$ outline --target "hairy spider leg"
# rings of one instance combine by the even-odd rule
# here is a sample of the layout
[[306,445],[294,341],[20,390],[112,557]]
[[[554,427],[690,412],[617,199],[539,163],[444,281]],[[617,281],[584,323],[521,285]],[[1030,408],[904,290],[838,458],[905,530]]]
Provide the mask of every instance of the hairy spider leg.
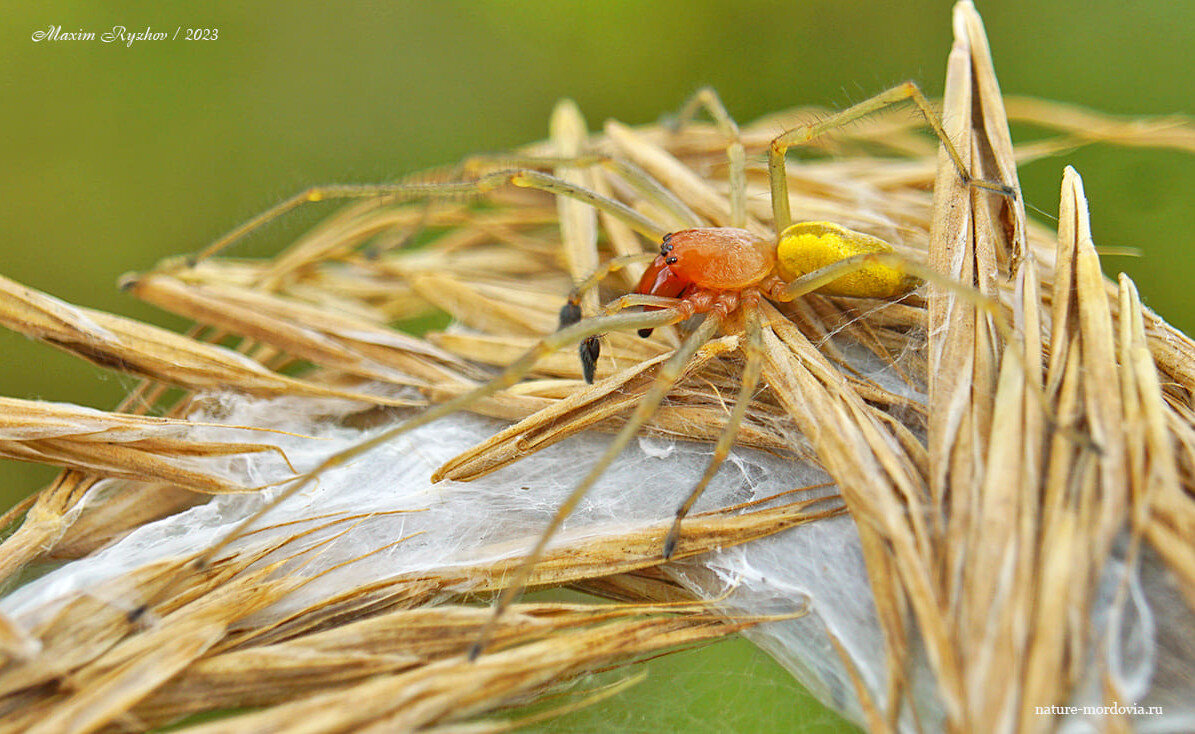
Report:
[[673,307],[681,300],[676,298],[635,293],[630,293],[619,297],[607,303],[602,309],[603,314],[612,314],[633,306],[644,306],[649,307],[653,310]]
[[677,510],[674,521],[664,542],[663,557],[670,560],[675,550],[681,531],[681,523],[704,492],[718,470],[729,455],[756,389],[761,375],[763,351],[759,309],[757,301],[753,300],[744,304],[745,318],[745,339],[742,343],[741,349],[746,357],[740,388],[728,419],[719,436],[709,463],[702,477]]
[[496,154],[470,156],[461,166],[463,172],[470,177],[480,176],[486,169],[515,170],[568,166],[582,167],[599,166],[608,169],[621,178],[640,195],[669,217],[673,228],[680,229],[704,226],[704,221],[690,207],[653,177],[637,165],[625,159],[596,154],[582,154],[574,157],[566,156],[528,156]]
[[710,87],[703,87],[690,97],[681,109],[673,126],[678,133],[686,124],[690,123],[700,109],[705,109],[715,123],[718,130],[730,140],[726,150],[729,166],[729,186],[731,213],[730,226],[741,229],[747,226],[746,199],[746,158],[739,127],[730,115],[714,89]]
[[817,122],[799,126],[781,134],[772,141],[769,150],[769,175],[775,228],[778,234],[792,224],[786,172],[786,154],[789,147],[806,143],[830,130],[838,128],[885,108],[910,100],[914,103],[947,152],[960,177],[968,186],[988,190],[1003,196],[1015,196],[1013,188],[1005,184],[975,178],[971,175],[957,149],[948,136],[942,122],[917,84],[911,81],[907,81]]
[[[328,457],[304,477],[236,526],[219,541],[191,561],[196,567],[203,568],[219,553],[274,508],[317,480],[320,475],[406,432],[452,413],[517,382],[529,373],[540,359],[563,347],[609,331],[654,328],[675,324],[682,319],[673,308],[676,300],[636,295],[617,300],[617,306],[604,308],[604,316],[583,321],[545,336],[493,380],[457,397],[429,408],[419,415],[351,448]],[[394,201],[448,198],[465,198],[484,194],[506,184],[542,190],[552,194],[576,198],[616,217],[650,239],[661,239],[664,230],[661,226],[622,203],[536,170],[518,169],[486,174],[471,182],[413,183],[315,186],[285,200],[236,227],[192,258],[193,263],[214,255],[248,234],[301,205],[324,200],[374,198]],[[614,313],[630,305],[650,305],[661,310],[633,314]],[[644,173],[643,180],[651,179]]]
[[[998,301],[944,275],[926,264],[895,252],[870,252],[849,257],[803,275],[766,295],[776,301],[791,301],[824,288],[845,275],[876,267],[889,271],[903,273],[916,279],[936,285],[967,301],[979,311],[989,316],[1005,345],[1014,345],[1019,343],[1009,319]],[[1043,386],[1034,380],[1025,380],[1028,389],[1034,392],[1049,426],[1083,449],[1099,454],[1102,450],[1092,437],[1060,420],[1051,407]],[[1005,349],[1025,373],[1027,368],[1020,348]]]
[[[609,259],[573,288],[565,304],[559,312],[558,329],[562,329],[580,321],[582,317],[581,301],[584,295],[599,284],[605,277],[631,264],[642,262],[650,262],[655,256],[654,252],[620,256]],[[600,356],[600,334],[586,338],[577,346],[585,382],[592,384],[595,374],[597,361]]]
[[624,204],[540,171],[531,169],[516,169],[487,173],[474,180],[450,182],[404,182],[389,184],[342,184],[311,187],[277,204],[239,225],[190,258],[192,265],[216,254],[270,222],[306,204],[331,200],[374,199],[387,202],[412,201],[427,199],[465,199],[482,195],[508,184],[574,198],[618,218],[648,239],[657,240],[665,233],[665,228],[649,218]]
[[329,456],[311,471],[251,515],[240,522],[223,538],[198,556],[193,563],[203,569],[217,554],[242,535],[272,509],[315,482],[322,473],[339,466],[405,433],[463,409],[476,402],[516,383],[532,371],[540,360],[566,346],[607,331],[667,326],[683,319],[673,306],[663,306],[660,311],[620,313],[588,319],[545,336],[513,362],[499,375],[471,390],[446,401],[431,406],[409,419],[349,448]]
[[[708,342],[718,327],[719,317],[713,312],[707,314],[698,328],[691,333],[669,359],[662,364],[650,387],[638,404],[634,412],[587,474],[559,506],[533,548],[519,566],[510,582],[501,593],[493,607],[493,611],[469,652],[469,659],[476,659],[484,649],[494,626],[508,607],[523,591],[532,571],[541,559],[549,542],[578,504],[636,434],[641,426],[651,417],[679,378],[686,364],[699,348]],[[647,313],[653,315],[670,313],[664,310]],[[678,316],[672,311],[674,321]]]
[[[655,252],[619,256],[611,258],[600,265],[590,274],[574,286],[568,297],[567,303],[578,307],[583,295],[590,290],[600,284],[602,280],[611,274],[633,263],[649,262],[657,256]],[[561,327],[566,326],[580,319],[575,319],[565,324],[562,313]]]

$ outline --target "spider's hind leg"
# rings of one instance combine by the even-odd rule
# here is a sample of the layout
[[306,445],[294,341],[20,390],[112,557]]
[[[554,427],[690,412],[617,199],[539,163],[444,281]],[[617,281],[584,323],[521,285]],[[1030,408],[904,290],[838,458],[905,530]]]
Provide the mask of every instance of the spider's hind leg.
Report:
[[[910,292],[925,281],[972,305],[977,311],[985,315],[1005,346],[1020,342],[1008,315],[998,300],[946,276],[924,263],[899,253],[882,249],[861,252],[800,275],[789,283],[777,282],[766,292],[769,298],[779,301],[790,301],[816,291],[833,295],[891,298]],[[1078,446],[1098,453],[1101,449],[1091,437],[1060,420],[1042,385],[1034,380],[1026,379],[1027,388],[1035,393],[1050,425]],[[1022,349],[1006,349],[1004,353],[1021,363],[1022,371],[1028,376]],[[876,284],[891,291],[883,292],[869,292],[864,289]],[[853,278],[863,275],[855,281],[863,286],[851,285]],[[819,225],[823,223],[805,223],[797,226]],[[857,234],[843,228],[838,228],[849,234]]]

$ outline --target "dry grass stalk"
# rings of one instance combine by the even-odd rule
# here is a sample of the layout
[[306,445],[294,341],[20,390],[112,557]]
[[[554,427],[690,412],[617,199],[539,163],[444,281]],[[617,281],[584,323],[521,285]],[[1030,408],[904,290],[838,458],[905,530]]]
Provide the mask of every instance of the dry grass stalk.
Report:
[[[1079,175],[1067,169],[1057,234],[1026,219],[1021,204],[966,188],[907,115],[879,114],[814,145],[836,155],[790,167],[789,184],[799,218],[832,220],[885,238],[1002,305],[998,317],[956,292],[933,287],[898,304],[813,296],[766,311],[764,378],[768,386],[751,404],[739,443],[819,465],[834,480],[857,529],[884,651],[864,650],[814,601],[859,717],[872,729],[1038,731],[1057,723],[1034,708],[1067,702],[1092,670],[1099,700],[1130,700],[1106,665],[1105,641],[1118,642],[1092,611],[1121,609],[1134,579],[1173,574],[1185,603],[1157,591],[1148,601],[1182,641],[1195,601],[1195,344],[1141,305],[1131,281],[1108,282],[1099,271]],[[499,651],[470,666],[460,659],[486,611],[460,603],[501,588],[535,529],[469,547],[475,558],[333,588],[322,583],[416,539],[413,534],[339,561],[334,549],[378,513],[331,511],[252,536],[202,571],[177,558],[133,568],[96,592],[0,619],[0,730],[144,728],[213,708],[260,707],[260,711],[198,729],[390,730],[502,724],[473,718],[529,700],[584,672],[737,631],[756,617],[722,622],[699,607],[655,605],[691,597],[658,559],[666,522],[633,528],[612,524],[551,552],[532,577],[535,586],[579,585],[634,604],[609,607],[520,606],[494,635]],[[207,326],[192,339],[63,303],[6,281],[2,323],[93,361],[191,391],[219,387],[255,394],[281,394],[340,424],[388,419],[362,405],[421,405],[461,394],[553,329],[562,295],[600,258],[645,247],[625,224],[576,202],[501,188],[485,196],[487,207],[374,199],[344,208],[271,261],[175,261],[126,282],[135,294]],[[186,468],[194,458],[260,450],[260,446],[201,438],[193,417],[205,402],[189,391],[166,420],[8,401],[0,404],[6,453],[70,468],[30,504],[22,526],[0,546],[0,571],[6,578],[38,559],[79,556],[203,500],[193,492],[228,492],[236,482]],[[1002,100],[978,15],[958,5],[943,117],[976,176],[1015,183],[1017,162],[1094,141],[1195,150],[1195,131],[1184,120],[1122,121],[1047,103]],[[435,478],[475,480],[583,431],[616,431],[677,341],[673,329],[658,329],[650,339],[610,334],[595,386],[585,387],[574,354],[545,358],[531,378],[471,407],[514,424],[441,464]],[[729,223],[724,138],[713,126],[695,125],[680,133],[610,123],[594,138],[571,102],[554,114],[551,139],[522,151],[528,155],[604,154],[605,164],[556,170],[671,227]],[[701,350],[647,433],[700,440],[716,437],[738,383],[740,336],[735,326]],[[807,500],[778,507],[735,507],[691,519],[677,553],[685,559],[842,512],[834,500]],[[388,322],[424,316],[437,308],[468,328],[416,339],[394,333]],[[743,127],[745,149],[757,162],[776,131],[818,112],[804,109]],[[748,170],[749,229],[771,236],[764,169]],[[1014,151],[1008,136],[1005,103],[1013,117],[1062,133]],[[315,365],[301,380],[275,371],[297,359]],[[422,250],[402,247],[421,229],[436,233]],[[1149,696],[1164,696],[1180,685],[1160,674]],[[638,272],[631,267],[608,280],[622,291]],[[462,168],[475,173],[503,166],[480,158]],[[137,393],[143,405],[163,397],[148,385]],[[237,352],[205,342],[240,338]],[[1193,662],[1168,658],[1180,676]]]
[[67,404],[0,398],[0,456],[59,465],[103,477],[122,478],[135,481],[159,481],[179,487],[210,494],[257,491],[263,487],[245,486],[231,477],[221,476],[218,467],[204,468],[204,459],[219,460],[242,454],[274,452],[285,462],[285,454],[271,443],[202,440],[195,429],[214,428],[226,436],[239,432],[246,437],[260,437],[264,433],[278,433],[259,427],[204,423],[167,418],[104,412]]
[[457,379],[459,373],[478,375],[462,362],[420,340],[321,309],[290,299],[249,289],[207,284],[189,284],[167,276],[151,276],[126,281],[126,285],[136,296],[170,311],[206,323],[218,322],[224,330],[260,341],[268,341],[272,347],[282,352],[359,378],[402,386],[419,386]]
[[73,353],[99,365],[193,389],[237,389],[250,394],[295,394],[313,397],[338,397],[385,405],[410,405],[409,401],[401,401],[340,390],[279,374],[226,349],[193,341],[169,331],[105,313],[74,306],[0,277],[0,324]]
[[[108,590],[109,597],[78,596],[30,631],[25,649],[37,648],[36,654],[22,657],[14,645],[0,680],[6,713],[0,731],[90,730],[103,723],[143,726],[161,724],[186,714],[215,708],[275,706],[257,717],[234,720],[233,728],[294,727],[329,704],[325,726],[342,729],[382,721],[400,711],[407,729],[461,718],[475,699],[479,711],[506,705],[581,673],[623,660],[732,633],[754,620],[725,621],[694,606],[597,606],[529,605],[520,607],[495,634],[496,648],[513,647],[486,657],[481,665],[465,663],[461,654],[472,642],[487,609],[427,603],[459,589],[483,590],[509,576],[510,565],[441,569],[438,577],[399,578],[324,599],[264,626],[242,626],[246,618],[293,593],[308,580],[296,574],[278,574],[280,569],[319,548],[287,554],[265,565],[252,565],[270,553],[300,543],[303,531],[258,552],[221,560],[201,574],[186,573],[183,561],[141,569]],[[611,534],[553,553],[537,571],[534,583],[553,585],[660,564],[658,552],[667,524],[644,531]],[[815,499],[739,517],[722,514],[698,518],[678,553],[684,558],[840,512]],[[154,619],[139,623],[129,620],[129,607],[151,602]],[[365,694],[384,708],[374,711],[344,703]],[[371,692],[378,686],[396,692],[376,699]],[[171,598],[154,598],[167,583]],[[295,702],[304,693],[324,694]]]

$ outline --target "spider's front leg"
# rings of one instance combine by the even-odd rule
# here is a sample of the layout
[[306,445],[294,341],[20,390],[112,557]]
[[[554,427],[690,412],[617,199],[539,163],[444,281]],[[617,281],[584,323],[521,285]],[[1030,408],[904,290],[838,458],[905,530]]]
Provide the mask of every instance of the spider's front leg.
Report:
[[790,147],[804,144],[829,131],[843,126],[882,109],[907,101],[912,101],[940,141],[950,158],[959,175],[968,186],[988,190],[1003,196],[1015,196],[1015,189],[1003,183],[973,178],[958,150],[947,134],[942,122],[917,84],[910,80],[817,122],[796,127],[776,137],[769,147],[769,173],[775,230],[780,233],[792,224],[786,169],[786,153]]
[[651,239],[657,239],[664,233],[661,226],[644,215],[620,202],[600,195],[552,175],[534,169],[510,169],[486,173],[472,180],[439,182],[423,182],[415,181],[381,184],[344,184],[312,186],[288,198],[236,227],[190,258],[190,265],[209,258],[284,215],[308,204],[337,200],[374,199],[385,202],[468,199],[484,195],[505,185],[536,189],[555,195],[568,197],[590,205],[623,221],[636,231]]

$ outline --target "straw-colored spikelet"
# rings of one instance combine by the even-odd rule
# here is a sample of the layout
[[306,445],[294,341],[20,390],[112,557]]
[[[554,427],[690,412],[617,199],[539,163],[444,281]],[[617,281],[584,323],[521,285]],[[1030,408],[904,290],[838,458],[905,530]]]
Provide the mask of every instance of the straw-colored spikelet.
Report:
[[[500,714],[592,672],[810,612],[782,659],[871,730],[1044,731],[1060,723],[1051,705],[1114,702],[1174,706],[1195,665],[1189,655],[1195,594],[1195,344],[1142,305],[1132,282],[1101,275],[1079,173],[1065,169],[1057,233],[1026,219],[1015,174],[1018,162],[1092,142],[1195,149],[1195,130],[1183,120],[1122,121],[1046,102],[1001,98],[979,16],[967,1],[958,5],[942,118],[975,178],[1012,184],[1011,198],[969,187],[908,114],[876,113],[833,135],[834,156],[789,166],[792,209],[801,219],[831,221],[882,237],[963,287],[936,282],[898,302],[816,296],[764,307],[763,382],[739,430],[736,462],[828,480],[775,499],[727,491],[716,508],[690,517],[671,563],[659,553],[676,505],[641,498],[651,511],[637,519],[587,515],[531,572],[531,587],[581,586],[620,604],[519,604],[495,626],[489,651],[473,663],[463,657],[490,611],[476,602],[506,588],[549,511],[519,485],[584,470],[572,460],[533,464],[621,427],[679,341],[677,328],[606,336],[596,384],[585,386],[573,351],[545,356],[527,379],[467,407],[508,426],[471,422],[458,430],[485,430],[431,465],[398,506],[336,506],[336,492],[438,451],[438,424],[387,456],[330,462],[282,515],[261,514],[263,489],[288,482],[386,422],[466,393],[553,331],[564,293],[603,259],[652,249],[626,222],[571,199],[504,186],[484,194],[484,203],[373,198],[346,206],[272,260],[177,259],[124,282],[133,294],[198,323],[188,336],[77,307],[0,278],[0,324],[101,365],[145,378],[120,413],[0,398],[0,455],[63,466],[61,477],[5,517],[16,529],[0,546],[0,575],[10,580],[32,562],[76,558],[49,581],[30,583],[0,602],[0,732],[149,729],[201,711],[256,710],[194,727],[202,731],[490,731],[532,719]],[[680,131],[610,124],[592,137],[574,104],[559,105],[549,139],[518,154],[667,226],[729,225],[726,128],[695,123]],[[742,326],[733,322],[695,354],[645,435],[708,442],[720,435],[742,372]],[[863,611],[846,614],[813,591],[797,595],[782,609],[742,601],[767,574],[728,580],[717,564],[727,548],[777,547],[816,528],[835,528],[824,558],[787,557],[808,582],[832,566]],[[747,229],[774,237],[763,158],[775,133],[821,113],[797,109],[742,127],[748,159]],[[1109,666],[1138,614],[1149,613],[1155,634],[1143,643],[1156,666],[1137,676]],[[439,310],[462,326],[416,339],[389,327]],[[1007,130],[1010,115],[1057,133],[1014,151]],[[432,181],[502,169],[504,161],[480,158]],[[608,290],[624,293],[643,271],[635,265],[609,275]],[[1108,729],[1132,723],[1130,710],[1098,719]],[[830,649],[839,655],[817,670],[801,662]],[[257,520],[232,539],[223,531],[248,516]],[[434,233],[426,247],[405,247],[418,232]],[[433,518],[462,502],[448,523]]]

